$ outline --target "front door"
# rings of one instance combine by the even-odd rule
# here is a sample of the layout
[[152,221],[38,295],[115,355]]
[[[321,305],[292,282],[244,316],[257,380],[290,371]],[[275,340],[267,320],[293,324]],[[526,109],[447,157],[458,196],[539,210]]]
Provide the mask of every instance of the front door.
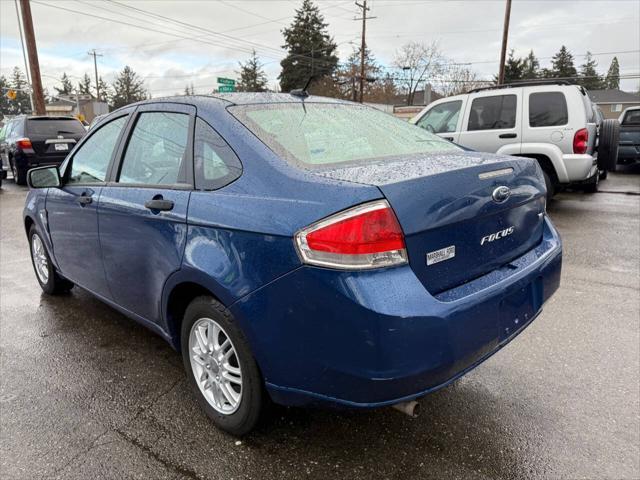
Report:
[[63,187],[49,189],[46,201],[46,209],[54,256],[62,274],[70,280],[84,288],[110,299],[103,268],[98,230],[97,208],[101,192],[104,187],[108,168],[128,117],[129,116],[125,114],[100,127],[87,138],[73,155],[61,168],[63,179]]
[[103,188],[99,203],[99,229],[107,281],[117,304],[146,319],[157,322],[161,319],[160,305],[163,287],[169,275],[180,268],[186,240],[187,226],[187,210],[193,183],[192,144],[195,107],[178,104],[147,104],[138,108],[120,164],[112,173],[114,182]]

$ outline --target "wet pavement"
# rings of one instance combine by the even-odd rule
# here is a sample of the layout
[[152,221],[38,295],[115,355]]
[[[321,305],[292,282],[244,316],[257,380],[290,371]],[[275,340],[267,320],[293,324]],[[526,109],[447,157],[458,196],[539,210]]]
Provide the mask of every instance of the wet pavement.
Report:
[[352,412],[273,408],[256,431],[237,445],[237,440],[217,431],[198,407],[186,384],[179,355],[159,338],[77,288],[68,296],[50,297],[41,294],[31,267],[21,216],[26,189],[4,181],[0,196],[0,472],[2,479],[70,478],[212,479],[329,478],[466,478],[640,478],[640,174],[626,172],[609,175],[598,194],[560,193],[548,209],[563,238],[565,251],[562,285],[538,319],[510,345],[455,384],[422,400],[422,415],[414,420],[392,409]]

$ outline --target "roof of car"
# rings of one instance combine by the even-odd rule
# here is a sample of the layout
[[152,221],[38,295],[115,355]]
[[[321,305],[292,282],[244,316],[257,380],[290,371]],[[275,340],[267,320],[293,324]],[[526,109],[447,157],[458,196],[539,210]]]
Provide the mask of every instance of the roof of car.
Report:
[[352,104],[354,102],[333,98],[311,95],[304,97],[288,93],[257,92],[237,92],[235,93],[218,93],[210,95],[177,96],[157,98],[146,100],[140,103],[174,102],[189,103],[207,101],[220,101],[232,105],[264,104],[275,103],[314,103],[341,104]]

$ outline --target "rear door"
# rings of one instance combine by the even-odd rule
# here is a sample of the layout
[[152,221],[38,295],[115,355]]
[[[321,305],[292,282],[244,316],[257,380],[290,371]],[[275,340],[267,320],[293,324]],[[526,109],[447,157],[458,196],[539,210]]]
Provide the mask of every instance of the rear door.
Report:
[[193,184],[192,151],[195,107],[179,104],[164,103],[160,104],[146,104],[139,107],[129,128],[128,138],[118,156],[120,160],[110,174],[111,182],[103,189],[99,204],[99,221],[100,237],[107,280],[115,301],[121,306],[147,320],[160,321],[160,298],[166,280],[170,274],[180,268],[186,240],[187,227],[186,222],[188,205]]
[[37,155],[39,164],[57,163],[61,163],[76,144],[86,133],[86,131],[80,122],[74,118],[54,117],[49,118],[45,117],[35,117],[33,118],[28,118],[25,123],[25,136],[29,138],[33,147],[35,154]]
[[126,110],[121,115],[106,123],[92,133],[61,168],[63,187],[49,189],[46,201],[48,224],[53,246],[53,253],[63,275],[83,287],[106,298],[111,297],[106,283],[100,250],[98,231],[97,207],[101,191],[105,184],[108,170],[129,117]]
[[[504,146],[521,143],[521,116],[517,113],[522,111],[522,89],[505,89],[498,92],[494,90],[483,91],[470,95],[468,99],[463,120],[463,128],[457,143],[477,151],[495,153]],[[519,153],[521,149],[517,148],[509,153]]]

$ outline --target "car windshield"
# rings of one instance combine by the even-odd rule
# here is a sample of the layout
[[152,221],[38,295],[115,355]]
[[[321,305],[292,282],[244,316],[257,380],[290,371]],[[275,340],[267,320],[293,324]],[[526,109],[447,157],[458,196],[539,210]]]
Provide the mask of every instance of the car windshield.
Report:
[[81,122],[75,119],[72,118],[68,119],[29,119],[27,122],[27,134],[33,136],[50,136],[54,137],[60,134],[84,134],[85,130]]
[[276,153],[289,162],[308,168],[377,161],[386,157],[391,158],[406,155],[440,152],[460,151],[460,148],[420,128],[373,108],[348,104],[301,103],[256,104],[230,107],[230,111],[262,141]]

